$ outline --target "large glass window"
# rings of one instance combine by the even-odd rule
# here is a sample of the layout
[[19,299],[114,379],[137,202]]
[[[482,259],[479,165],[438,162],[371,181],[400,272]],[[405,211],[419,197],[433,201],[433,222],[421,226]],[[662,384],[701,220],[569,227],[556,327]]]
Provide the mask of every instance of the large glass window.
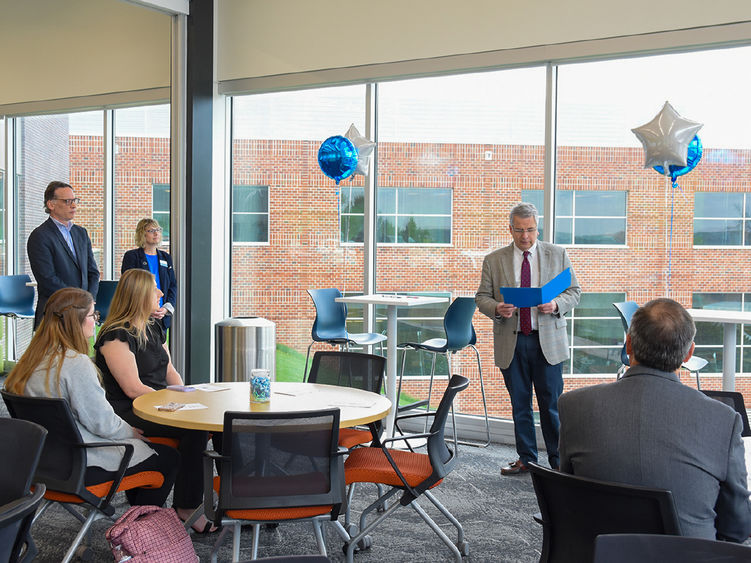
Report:
[[[448,188],[380,188],[378,191],[376,241],[380,243],[401,244],[451,244],[452,207],[452,190]],[[342,222],[342,242],[363,242],[364,188],[343,187],[341,191]]]
[[115,148],[114,177],[115,223],[114,250],[114,278],[119,278],[123,253],[136,245],[134,240],[136,225],[140,219],[151,217],[157,220],[162,228],[162,249],[169,252],[170,228],[169,220],[170,202],[170,105],[158,105],[114,110]]
[[[563,245],[624,245],[626,226],[626,191],[562,191],[558,190],[555,195],[555,205],[556,213],[554,242]],[[522,190],[522,199],[535,205],[540,212],[539,227],[540,237],[544,237],[544,215],[543,194],[542,190]]]
[[269,239],[269,194],[268,186],[233,185],[232,213],[233,221],[232,239],[234,243],[267,243]]
[[621,364],[621,351],[624,341],[624,333],[622,323],[613,303],[625,301],[625,294],[618,292],[604,292],[602,293],[582,293],[579,305],[574,309],[569,320],[569,340],[571,348],[571,359],[564,366],[564,373],[579,375],[615,374]]
[[751,194],[747,193],[707,192],[696,192],[694,196],[694,220],[693,225],[694,245],[719,246],[751,246]]
[[[705,359],[710,363],[701,371],[709,373],[722,373],[723,359],[723,325],[719,323],[700,322],[695,324],[697,331],[695,339],[695,355]],[[751,293],[711,293],[696,292],[692,294],[693,308],[700,309],[712,309],[750,312],[751,308]],[[751,324],[740,325],[736,331],[737,335],[736,362],[735,370],[738,376],[751,374]]]
[[358,175],[337,184],[322,173],[317,163],[317,152],[323,140],[334,135],[344,135],[353,122],[361,132],[365,131],[365,86],[344,87],[237,97],[233,99],[232,130],[232,268],[231,303],[233,316],[262,316],[276,323],[277,351],[276,364],[278,379],[301,379],[316,311],[306,289],[335,287],[344,293],[361,292],[363,284],[363,250],[361,246],[342,245],[340,215],[342,209],[340,193],[364,189],[363,176]]

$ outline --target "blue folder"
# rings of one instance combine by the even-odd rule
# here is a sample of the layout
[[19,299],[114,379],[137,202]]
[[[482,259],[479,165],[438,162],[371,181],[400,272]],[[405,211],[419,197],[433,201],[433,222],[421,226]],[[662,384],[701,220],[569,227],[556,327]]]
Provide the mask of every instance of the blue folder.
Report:
[[503,296],[504,302],[514,304],[517,308],[534,307],[549,302],[571,286],[571,273],[570,268],[567,268],[554,278],[541,287],[530,288],[502,287],[499,289]]

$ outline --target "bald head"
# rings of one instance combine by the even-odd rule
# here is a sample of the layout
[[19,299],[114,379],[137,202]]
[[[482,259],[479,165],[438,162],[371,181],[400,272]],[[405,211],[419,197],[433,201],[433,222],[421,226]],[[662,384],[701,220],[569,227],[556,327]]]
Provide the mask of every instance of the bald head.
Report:
[[676,301],[666,298],[661,298],[650,301],[638,309],[633,315],[628,333],[630,341],[630,351],[637,363],[666,372],[673,372],[677,370],[690,353],[696,331],[694,321],[685,309]]

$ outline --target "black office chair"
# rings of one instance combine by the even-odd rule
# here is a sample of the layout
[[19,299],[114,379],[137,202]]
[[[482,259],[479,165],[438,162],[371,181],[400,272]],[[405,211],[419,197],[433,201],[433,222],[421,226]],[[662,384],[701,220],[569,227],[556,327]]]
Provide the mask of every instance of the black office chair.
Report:
[[[462,562],[462,556],[468,556],[468,547],[461,524],[432,494],[429,489],[437,486],[452,470],[457,461],[456,448],[451,450],[445,440],[445,426],[455,396],[469,386],[469,379],[455,374],[449,382],[437,410],[433,412],[410,414],[397,417],[396,424],[401,420],[422,417],[434,417],[429,432],[386,439],[375,439],[370,447],[358,448],[352,451],[345,462],[346,484],[362,482],[386,485],[392,488],[363,510],[360,518],[359,533],[354,529],[349,532],[353,536],[345,545],[347,563],[352,563],[355,547],[368,548],[371,542],[369,534],[383,519],[401,506],[411,506],[451,551],[455,561]],[[430,517],[416,500],[422,495],[426,497],[449,521],[457,530],[457,541],[453,542]],[[395,441],[408,443],[413,438],[427,439],[427,454],[386,448],[387,444]],[[383,507],[390,498],[401,492],[399,501],[390,503],[383,513],[366,526],[366,518],[372,511]]]
[[680,525],[671,491],[590,479],[560,472],[529,462],[529,466],[536,495],[540,509],[543,528],[543,542],[540,559],[541,563],[579,563],[593,560],[595,539],[599,534],[620,533],[647,533],[680,535]]
[[3,461],[0,465],[0,562],[30,561],[37,555],[37,550],[29,533],[34,513],[41,502],[46,489],[42,483],[35,483],[31,492],[32,480],[40,459],[47,432],[42,426],[26,421],[0,417],[0,457]]
[[[229,530],[233,531],[233,561],[239,561],[241,524],[253,524],[252,559],[257,557],[261,524],[300,520],[312,520],[317,545],[321,555],[327,555],[322,533],[322,522],[330,520],[345,542],[349,537],[337,519],[345,504],[344,476],[342,456],[347,450],[338,448],[339,408],[284,413],[240,412],[226,412],[224,418],[222,452],[204,451],[204,507],[207,518],[224,527],[214,546],[211,557],[212,563],[217,561],[217,552]],[[218,463],[220,477],[214,477],[214,462]],[[214,502],[215,491],[219,496]]]
[[[343,351],[321,351],[314,354],[308,379],[308,383],[316,383],[361,389],[375,393],[380,394],[382,389],[386,358],[382,356]],[[372,439],[371,433],[369,429],[344,428],[339,430],[339,446],[349,449],[361,445],[369,443]],[[380,420],[375,423],[380,436],[382,424]]]
[[[90,528],[94,521],[104,518],[112,518],[116,512],[111,500],[116,492],[139,487],[157,488],[163,485],[163,475],[155,471],[145,471],[123,477],[133,453],[133,445],[126,442],[106,442],[84,443],[68,403],[63,398],[29,397],[16,395],[3,390],[1,394],[12,417],[37,423],[45,428],[48,434],[34,478],[47,486],[42,506],[34,518],[34,524],[53,503],[58,503],[83,524],[62,561],[68,563],[77,555],[85,559],[87,548],[82,542],[89,534]],[[87,486],[84,485],[87,462],[87,448],[121,446],[124,452],[114,480]],[[83,513],[78,510],[73,506],[83,507]]]
[[605,534],[596,537],[594,563],[710,563],[748,563],[751,559],[751,547],[735,543],[679,536],[646,534]]
[[702,390],[702,393],[709,397],[720,401],[728,405],[741,415],[741,417],[743,424],[742,436],[745,437],[751,436],[751,428],[749,421],[748,413],[745,406],[743,395],[739,392],[708,390]]

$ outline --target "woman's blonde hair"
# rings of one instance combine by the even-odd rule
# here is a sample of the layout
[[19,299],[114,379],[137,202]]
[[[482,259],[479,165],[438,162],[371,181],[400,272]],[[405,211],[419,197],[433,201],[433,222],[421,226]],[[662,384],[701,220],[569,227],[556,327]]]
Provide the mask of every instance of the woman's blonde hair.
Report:
[[135,243],[138,248],[143,248],[145,244],[145,238],[146,230],[152,227],[160,228],[159,223],[155,219],[151,218],[143,218],[138,222],[135,233]]
[[154,309],[155,277],[148,271],[136,268],[125,271],[119,280],[112,299],[109,311],[99,333],[99,338],[110,330],[119,329],[124,329],[137,338],[140,347],[147,343],[147,327]]
[[27,383],[34,371],[46,361],[45,389],[50,396],[50,372],[55,365],[55,385],[60,393],[60,373],[65,355],[69,350],[82,354],[88,354],[89,343],[83,332],[83,324],[94,301],[90,293],[78,288],[64,288],[55,292],[46,303],[43,317],[28,347],[5,381],[5,388],[12,393],[23,394]]

